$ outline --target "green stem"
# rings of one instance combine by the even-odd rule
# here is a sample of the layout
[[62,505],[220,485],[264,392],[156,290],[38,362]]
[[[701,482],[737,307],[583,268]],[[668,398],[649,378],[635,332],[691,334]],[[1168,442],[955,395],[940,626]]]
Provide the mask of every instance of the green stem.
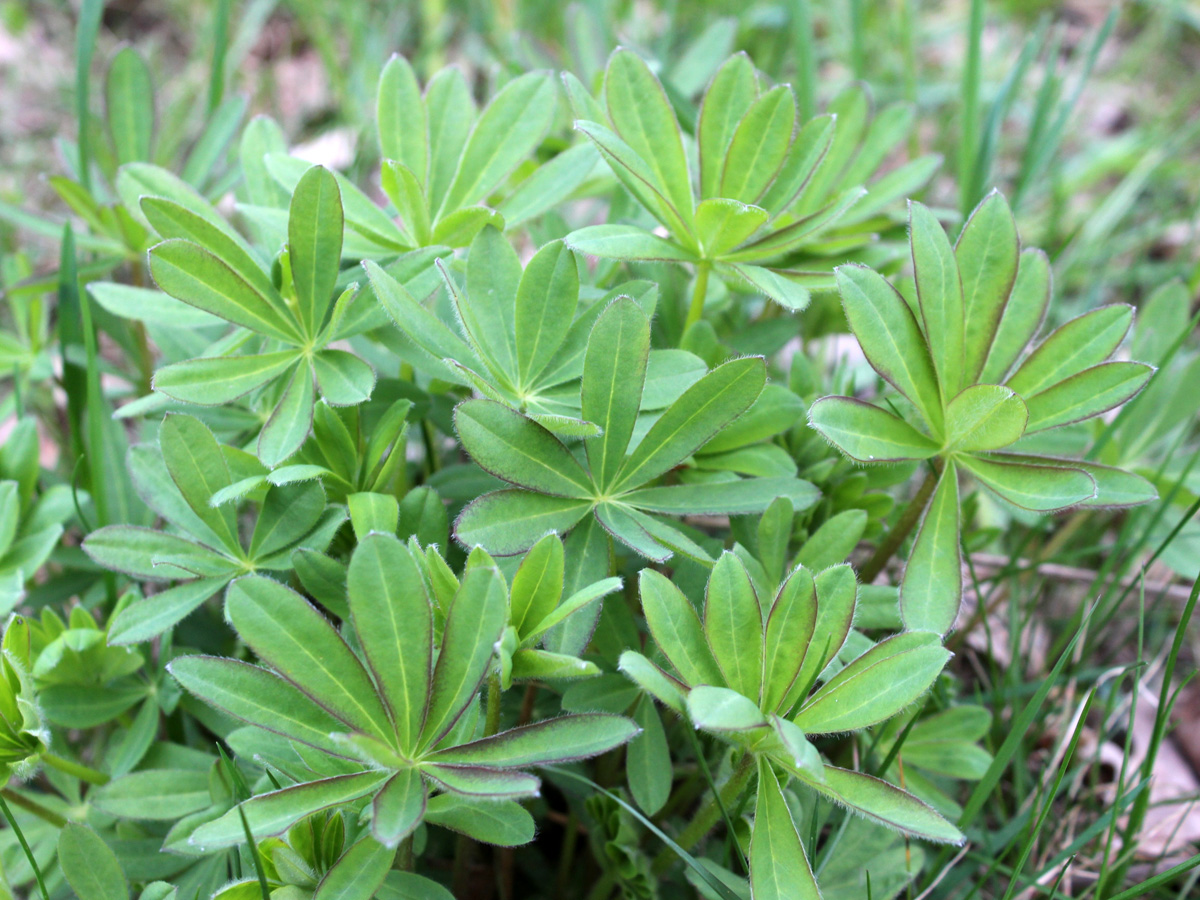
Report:
[[706,298],[708,281],[711,268],[711,264],[707,259],[697,265],[696,279],[684,329],[685,334],[690,327],[702,318],[704,303]]
[[[752,754],[746,754],[741,763],[715,796],[704,806],[684,829],[676,840],[678,845],[685,851],[691,851],[713,827],[721,817],[721,808],[732,806],[745,787],[754,770]],[[663,851],[655,858],[652,868],[653,873],[662,876],[678,858],[673,850],[669,848]]]
[[78,778],[93,785],[103,785],[109,782],[111,776],[80,763],[60,757],[50,753],[43,753],[41,758],[44,762],[60,771]]
[[0,799],[9,801],[36,816],[56,828],[64,828],[68,821],[63,817],[32,800],[6,787],[0,790]]
[[38,864],[21,830],[4,798],[9,793],[7,787],[0,795],[0,809],[16,835],[21,846],[34,872],[43,900],[49,900],[49,896]]
[[939,467],[935,466],[934,470],[928,472],[925,479],[893,527],[871,557],[859,571],[859,583],[864,584],[871,584],[898,550],[920,519],[932,495],[940,474]]

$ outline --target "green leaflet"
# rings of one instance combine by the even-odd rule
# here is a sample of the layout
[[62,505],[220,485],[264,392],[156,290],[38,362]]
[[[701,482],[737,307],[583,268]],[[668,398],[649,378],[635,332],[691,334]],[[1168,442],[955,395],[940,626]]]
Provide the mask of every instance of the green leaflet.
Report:
[[125,47],[116,54],[109,68],[105,86],[106,109],[110,134],[119,164],[137,161],[150,161],[154,121],[154,92],[149,69],[140,55],[131,47]]
[[763,667],[763,612],[745,567],[736,555],[727,551],[718,560],[712,571],[705,596],[704,631],[713,654],[728,686],[746,697],[758,698],[761,692]]
[[564,445],[546,429],[502,404],[492,400],[467,400],[455,409],[455,425],[464,447],[482,468],[516,485],[549,494],[567,497],[588,497],[592,492],[591,480]]
[[563,762],[594,756],[625,744],[638,733],[637,724],[623,717],[600,714],[578,714],[566,716],[512,729],[497,735],[434,753],[430,758],[433,763],[491,767],[522,767]]
[[426,716],[420,737],[420,747],[423,751],[436,744],[452,727],[482,683],[497,640],[507,621],[508,609],[507,587],[498,571],[491,567],[477,566],[466,571],[447,615],[441,649],[433,675]]
[[395,739],[394,728],[365,669],[342,639],[323,616],[297,594],[275,581],[256,575],[240,578],[231,585],[226,600],[227,615],[238,632],[260,657],[331,713],[359,730],[390,742]]
[[780,708],[800,673],[805,654],[798,649],[808,647],[815,629],[817,617],[817,601],[816,588],[812,573],[799,565],[789,576],[777,594],[767,616],[763,654],[763,684],[761,705],[763,709],[774,711]]
[[979,379],[1002,317],[1005,313],[1018,271],[1020,245],[1014,218],[1004,197],[994,190],[977,206],[964,226],[954,249],[962,284],[965,327],[964,352],[964,384]]
[[613,488],[618,489],[639,486],[668,470],[697,449],[727,424],[751,406],[765,385],[765,365],[761,359],[751,357],[729,361],[713,370],[693,385],[665,411],[626,460],[621,468]]
[[810,508],[819,499],[819,492],[811,483],[797,479],[777,477],[773,478],[753,478],[714,484],[686,484],[644,488],[629,492],[622,497],[625,502],[642,510],[673,515],[702,514],[747,514],[760,512],[778,498],[785,498],[792,503],[795,511]]
[[210,503],[212,496],[232,482],[226,461],[211,431],[196,418],[184,415],[167,415],[159,431],[159,443],[166,468],[179,493],[196,516],[217,535],[226,549],[236,555],[241,553],[234,510],[229,507],[215,509]]
[[339,270],[342,251],[343,219],[341,196],[337,181],[329,171],[319,166],[314,166],[301,177],[292,195],[288,219],[288,243],[293,283],[296,291],[298,317],[306,335],[313,336],[322,323],[331,301]]
[[809,782],[810,786],[831,799],[876,822],[926,840],[944,843],[958,844],[964,841],[962,833],[933,809],[912,795],[882,780],[861,773],[826,765],[824,783]]
[[795,99],[789,86],[779,85],[759,96],[749,107],[734,131],[727,149],[719,190],[721,196],[748,203],[756,203],[768,186],[783,163],[792,141],[796,115]]
[[734,200],[722,198],[710,198],[700,203],[696,212],[696,233],[701,248],[709,258],[718,257],[749,239],[770,218],[766,210]]
[[738,691],[729,688],[701,685],[695,687],[688,693],[686,703],[689,718],[696,728],[719,733],[731,733],[751,731],[767,727],[768,721],[755,702]]
[[406,547],[393,535],[373,534],[361,540],[351,559],[347,579],[350,611],[368,661],[392,713],[398,745],[406,753],[414,750],[421,732],[431,680],[433,635],[432,607],[419,569]]
[[849,565],[843,564],[825,570],[815,576],[817,599],[817,614],[812,638],[807,647],[799,673],[793,682],[780,709],[786,713],[796,706],[827,666],[840,652],[850,633],[856,604],[858,587],[853,571]]
[[1082,370],[1103,363],[1115,350],[1129,331],[1133,315],[1132,307],[1122,304],[1114,304],[1084,314],[1062,325],[1037,346],[1006,383],[1027,399]]
[[372,800],[371,833],[380,844],[393,849],[421,823],[426,811],[428,792],[419,771],[413,767],[395,772]]
[[578,301],[579,287],[579,270],[574,255],[562,242],[556,241],[544,246],[536,253],[524,270],[516,292],[514,329],[516,345],[518,383],[529,384],[550,363],[569,331]]
[[296,367],[275,408],[260,432],[257,448],[259,458],[268,468],[273,468],[294,454],[301,446],[311,430],[315,398],[314,375],[308,362],[302,360]]
[[79,900],[125,900],[128,896],[128,885],[117,858],[107,844],[92,829],[77,823],[68,823],[59,834],[57,844],[58,861],[65,878]]
[[701,196],[706,199],[717,196],[724,168],[724,158],[735,129],[758,94],[758,83],[753,64],[745,54],[735,54],[723,63],[711,82],[702,102],[697,129],[699,152]]
[[1028,398],[1029,420],[1027,431],[1031,433],[1087,419],[1114,408],[1130,399],[1142,390],[1155,371],[1152,367],[1139,363],[1122,361],[1103,363],[1084,370]]
[[371,900],[388,875],[395,855],[394,848],[368,837],[360,840],[350,847],[325,875],[320,882],[314,895],[315,900]]
[[990,456],[962,456],[959,463],[1003,499],[1021,508],[1041,512],[1053,512],[1093,499],[1096,495],[1096,481],[1085,469],[1053,466],[1007,458],[1001,454]]
[[1004,308],[979,378],[982,383],[1001,383],[1018,360],[1025,347],[1035,334],[1044,318],[1049,304],[1051,289],[1051,272],[1049,260],[1043,251],[1036,249],[1025,249],[1020,254],[1017,273],[1008,301]]
[[939,445],[933,439],[923,434],[893,413],[862,401],[846,397],[825,397],[812,404],[809,415],[810,424],[839,449],[853,459],[863,462],[917,460],[931,457],[939,451]]
[[442,794],[431,799],[425,821],[451,829],[479,841],[499,846],[517,846],[528,843],[534,838],[535,824],[532,815],[516,802],[476,799],[449,794]]
[[769,763],[761,758],[758,763],[758,786],[749,857],[751,890],[754,900],[820,900],[821,895],[795,824],[777,779]]
[[228,403],[265,384],[295,366],[299,357],[295,351],[288,350],[245,356],[199,358],[165,366],[155,373],[153,384],[154,389],[177,400],[202,405],[219,405]]
[[723,686],[725,682],[709,648],[703,627],[694,608],[685,596],[662,574],[648,568],[639,574],[639,591],[647,624],[656,644],[687,685],[705,684]]
[[946,430],[945,445],[947,450],[964,452],[994,450],[1016,442],[1025,432],[1029,414],[1026,402],[1009,388],[996,385],[974,385],[965,389],[949,403],[946,412]]
[[689,171],[678,124],[661,85],[641,59],[630,50],[617,50],[610,57],[605,75],[605,94],[607,111],[615,131],[650,168],[653,174],[655,188],[668,199],[685,223],[690,223],[693,210],[692,194]]
[[965,313],[962,286],[953,250],[945,233],[933,214],[924,205],[913,202],[910,206],[910,235],[918,301],[926,339],[944,397],[956,395],[963,382],[965,331]]
[[906,303],[882,277],[864,266],[848,265],[836,269],[837,281],[847,319],[871,365],[898,390],[918,406],[936,437],[942,429],[942,398],[933,363],[918,325]]
[[341,723],[298,689],[269,670],[235,660],[204,656],[185,656],[173,660],[168,667],[173,677],[190,693],[237,718],[308,745],[336,753],[341,752],[329,736],[342,727]]
[[428,137],[425,106],[418,81],[412,67],[403,56],[394,53],[386,64],[380,77],[376,108],[378,133],[383,157],[400,163],[413,173],[418,183],[424,186],[429,163]]
[[597,488],[603,492],[612,485],[622,465],[640,406],[650,343],[650,325],[647,316],[635,302],[628,298],[618,298],[598,318],[589,336],[581,386],[581,403],[582,417],[597,424],[601,430],[600,436],[585,439],[585,445],[590,469]]
[[593,507],[590,501],[537,494],[519,490],[502,490],[483,495],[470,503],[455,522],[455,537],[467,547],[486,546],[499,556],[511,555],[525,551],[548,532],[563,533],[574,527]]
[[535,544],[526,556],[513,578],[510,593],[510,622],[520,636],[526,633],[553,611],[562,597],[564,585],[564,552],[562,542],[556,535],[547,535]]
[[947,464],[940,477],[923,519],[907,563],[900,589],[900,610],[906,629],[912,631],[928,631],[940,635],[948,633],[957,617],[962,595],[962,560],[960,544],[961,529],[956,465],[952,462]]
[[642,696],[634,707],[633,718],[641,732],[630,742],[626,751],[626,775],[630,791],[639,808],[648,815],[653,815],[661,809],[669,798],[673,780],[665,774],[671,769],[670,748],[662,721],[651,699]]
[[239,810],[244,814],[252,834],[257,837],[280,834],[298,821],[313,813],[365,796],[388,779],[388,773],[372,771],[326,778],[256,795],[212,822],[202,825],[194,831],[188,842],[198,849],[211,850],[235,845],[245,841]]

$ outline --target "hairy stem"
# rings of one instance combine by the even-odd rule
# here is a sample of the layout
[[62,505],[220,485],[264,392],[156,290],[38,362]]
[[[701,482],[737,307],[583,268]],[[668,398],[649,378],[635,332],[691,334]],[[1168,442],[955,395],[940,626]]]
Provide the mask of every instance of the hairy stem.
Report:
[[63,758],[51,753],[42,753],[42,760],[48,765],[60,771],[78,778],[93,785],[103,785],[109,783],[110,777],[106,774],[83,764]]
[[861,584],[871,584],[883,570],[888,562],[895,554],[919,521],[932,495],[940,474],[940,467],[935,467],[926,477],[898,520],[871,557],[859,571],[859,580]]
[[684,328],[684,333],[694,324],[702,318],[703,308],[707,293],[707,288],[711,265],[710,261],[704,260],[697,265],[696,278],[693,292]]
[[13,804],[36,816],[56,828],[64,828],[68,821],[60,815],[46,808],[34,801],[6,787],[0,790],[0,800],[9,801]]

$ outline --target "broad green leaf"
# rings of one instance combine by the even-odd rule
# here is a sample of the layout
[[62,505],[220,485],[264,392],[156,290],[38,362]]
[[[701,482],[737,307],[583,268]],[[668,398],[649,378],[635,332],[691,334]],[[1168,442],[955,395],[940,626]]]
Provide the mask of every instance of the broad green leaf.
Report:
[[483,546],[499,556],[512,555],[527,550],[548,533],[564,533],[576,525],[592,508],[591,501],[544,495],[521,490],[501,490],[482,495],[470,503],[455,522],[455,538],[468,547]]
[[416,345],[438,361],[449,358],[471,366],[481,366],[474,353],[462,339],[451,331],[443,322],[416,300],[403,285],[372,261],[366,260],[363,264],[380,304],[394,324],[410,338]]
[[511,245],[496,228],[484,228],[472,242],[468,258],[465,285],[465,296],[456,290],[455,285],[447,277],[447,287],[451,289],[464,329],[477,345],[486,349],[482,355],[493,371],[499,371],[508,379],[516,376],[516,353],[514,344],[515,312],[513,300],[518,290],[522,272],[520,261]]
[[714,259],[731,250],[749,239],[768,219],[768,212],[760,207],[725,198],[710,198],[699,204],[696,214],[696,234],[705,258]]
[[428,245],[432,240],[432,227],[429,217],[428,205],[423,186],[417,175],[405,165],[391,159],[384,159],[381,170],[381,187],[396,208],[402,222],[416,244],[420,246]]
[[215,552],[176,535],[138,526],[112,525],[95,530],[88,535],[83,544],[83,549],[93,560],[106,568],[141,578],[158,581],[189,577],[193,569],[206,571],[215,567],[229,568],[229,561]]
[[820,493],[812,483],[793,478],[776,477],[772,478],[755,478],[719,483],[684,484],[640,489],[623,494],[622,501],[643,510],[673,515],[734,515],[760,513],[778,498],[787,498],[796,510],[808,509],[819,499]]
[[819,900],[822,896],[810,866],[796,826],[773,770],[766,760],[760,759],[758,763],[759,778],[749,857],[751,894],[754,900]]
[[513,770],[484,767],[444,765],[425,762],[420,769],[425,775],[452,792],[468,796],[496,799],[513,799],[537,795],[541,783],[537,777],[527,773]]
[[694,686],[704,684],[722,686],[726,684],[709,647],[703,626],[692,604],[672,582],[659,572],[646,568],[639,574],[639,588],[644,616],[655,643],[686,684]]
[[399,770],[389,779],[375,796],[372,802],[371,832],[375,839],[386,847],[394,848],[420,825],[426,809],[428,792],[419,771],[413,768]]
[[457,171],[464,146],[478,114],[461,68],[451,66],[441,70],[430,79],[426,87],[425,96],[429,146],[429,170],[426,182],[432,209],[438,207]]
[[588,475],[561,442],[543,427],[497,401],[476,399],[463,402],[455,409],[455,425],[464,448],[481,468],[514,484],[544,493],[568,497],[588,497],[593,491]]
[[998,458],[1012,462],[1083,470],[1095,480],[1097,488],[1096,496],[1080,505],[1107,508],[1123,508],[1135,506],[1157,499],[1158,491],[1147,479],[1133,472],[1111,466],[1073,459],[1005,453]]
[[527,628],[522,636],[522,644],[529,645],[571,616],[581,611],[591,604],[620,589],[624,585],[620,577],[609,577],[593,583],[575,592],[533,625]]
[[749,107],[733,134],[726,154],[719,191],[720,196],[755,204],[766,190],[782,165],[792,141],[796,117],[795,97],[788,85],[778,85],[757,98]]
[[142,224],[149,228],[149,223],[145,221],[140,208],[140,201],[143,196],[163,197],[181,205],[227,233],[232,239],[241,240],[235,229],[221,215],[191,184],[163,168],[144,162],[131,162],[120,166],[116,183],[117,193],[127,212]]
[[759,200],[759,204],[770,211],[773,221],[790,208],[817,171],[826,157],[836,132],[834,116],[829,115],[811,117],[798,131],[774,180]]
[[300,335],[296,325],[275,308],[267,297],[212,253],[191,242],[179,239],[168,239],[155,246],[150,252],[150,271],[159,287],[171,296],[232,323],[288,343],[299,343]]
[[213,495],[231,484],[231,476],[224,456],[211,431],[197,419],[191,416],[174,414],[166,416],[159,430],[159,441],[162,457],[172,481],[190,508],[202,522],[218,536],[226,549],[235,555],[241,555],[241,549],[234,510],[230,507],[216,509],[209,503]]
[[312,900],[372,900],[387,876],[395,857],[394,846],[381,843],[370,837],[364,837],[351,846],[325,874],[317,886]]
[[58,835],[57,848],[58,863],[67,882],[79,900],[128,900],[128,886],[117,858],[106,842],[87,826],[73,822],[67,824]]
[[730,688],[748,697],[758,698],[762,687],[764,623],[760,602],[743,563],[734,553],[724,552],[712,570],[706,590],[704,616],[704,631],[713,655]]
[[1006,383],[1010,387],[1028,400],[1037,394],[1088,368],[1094,367],[1108,359],[1120,344],[1128,332],[1133,320],[1133,308],[1124,304],[1113,304],[1086,313],[1060,326],[1038,345]]
[[805,650],[800,672],[788,692],[781,709],[786,713],[802,700],[829,663],[839,654],[850,633],[857,601],[857,584],[853,569],[846,563],[819,572],[815,577],[817,600],[817,614],[812,638]]
[[429,697],[428,710],[421,734],[420,748],[426,749],[436,744],[453,726],[483,681],[497,641],[507,622],[508,612],[507,586],[497,569],[486,566],[477,566],[467,570],[448,613]]
[[202,825],[194,831],[188,842],[197,849],[208,851],[236,845],[246,841],[239,810],[243,814],[253,836],[258,838],[280,834],[302,819],[317,812],[355,800],[372,792],[390,776],[387,772],[368,771],[354,774],[341,775],[296,785],[257,795],[213,821]]
[[587,143],[581,143],[569,149],[559,153],[518,184],[499,204],[498,211],[509,229],[513,229],[543,215],[566,201],[599,165],[600,159],[597,150]]
[[1002,383],[1042,323],[1049,304],[1051,289],[1051,272],[1049,259],[1043,251],[1036,249],[1022,250],[1019,258],[1017,274],[997,327],[978,380],[987,383]]
[[464,148],[453,180],[439,208],[438,218],[453,210],[481,202],[526,157],[536,148],[549,128],[557,107],[557,89],[553,78],[549,72],[532,72],[512,80],[494,97],[477,121]]
[[276,312],[290,323],[295,320],[258,257],[246,242],[239,237],[231,237],[226,229],[213,224],[209,219],[172,200],[159,197],[142,197],[140,205],[143,215],[155,230],[165,239],[184,239],[210,252],[230,268],[264,298]]
[[176,769],[148,769],[131,773],[115,779],[91,793],[89,803],[102,812],[119,818],[152,821],[174,821],[182,817],[209,807],[212,803],[207,772]]
[[758,82],[753,63],[745,53],[738,53],[726,60],[714,76],[703,97],[697,127],[697,140],[699,147],[700,179],[701,196],[706,199],[718,196],[727,149],[739,122],[758,94]]
[[1096,496],[1096,480],[1082,468],[1071,468],[1010,460],[1002,456],[963,455],[958,462],[1003,499],[1020,508],[1038,512],[1053,512],[1091,500]]
[[573,250],[592,256],[603,258],[640,261],[665,261],[690,262],[696,259],[696,255],[672,242],[636,226],[620,224],[604,224],[584,227],[573,232],[564,239]]
[[837,282],[848,322],[872,368],[921,409],[935,436],[940,435],[942,428],[942,399],[933,362],[921,331],[906,302],[881,276],[863,265],[843,265],[836,270]]
[[113,645],[129,645],[141,643],[156,637],[185,618],[207,600],[221,591],[231,579],[233,574],[232,569],[229,575],[198,579],[180,584],[124,607],[111,620],[107,634],[107,641]]
[[597,489],[602,492],[612,485],[623,462],[639,411],[650,345],[650,324],[646,315],[631,298],[621,297],[614,301],[601,315],[593,327],[588,342],[581,385],[581,414],[584,419],[596,423],[602,430],[600,435],[584,441],[592,477]]
[[406,547],[393,535],[372,534],[361,539],[351,559],[347,580],[350,611],[367,660],[391,710],[399,746],[405,751],[415,748],[423,722],[432,669],[433,623],[432,607],[419,568]]
[[513,577],[510,595],[510,622],[520,636],[524,635],[554,610],[562,597],[564,582],[564,554],[562,542],[556,535],[547,535],[533,546]]
[[660,810],[669,798],[672,786],[670,749],[661,719],[650,697],[642,697],[634,707],[633,717],[641,732],[627,745],[625,765],[627,781],[632,795],[639,808],[646,814],[652,816]]
[[314,747],[338,754],[342,752],[330,738],[330,734],[342,728],[341,723],[295,687],[267,669],[231,659],[195,655],[175,658],[168,666],[170,673],[186,690],[207,703],[241,720]]
[[517,371],[521,385],[531,385],[552,359],[564,340],[573,320],[579,293],[579,269],[574,255],[560,240],[544,245],[530,260],[523,273],[516,293],[515,328]]
[[718,273],[726,269],[748,284],[756,291],[761,293],[790,310],[797,311],[806,308],[811,298],[808,289],[787,277],[783,271],[741,262],[733,262],[718,265]]
[[619,670],[645,692],[682,716],[685,710],[684,687],[638,652],[627,650],[620,655]]
[[638,733],[637,724],[625,717],[594,713],[564,716],[509,730],[496,735],[436,752],[429,759],[434,763],[507,768],[534,766],[590,758],[625,744]]
[[337,181],[328,170],[320,166],[313,166],[301,177],[292,195],[288,220],[288,248],[300,322],[306,334],[313,336],[322,324],[330,303],[339,272],[343,235],[343,215],[341,197]]
[[924,516],[906,566],[900,589],[900,611],[906,630],[931,632],[943,636],[952,628],[957,617],[963,589],[960,541],[960,520],[957,471],[953,462],[947,462]]
[[120,50],[113,59],[106,80],[106,106],[109,130],[118,164],[150,160],[154,123],[154,92],[149,69],[137,51],[127,46]]
[[855,731],[878,723],[895,715],[926,692],[940,673],[951,654],[942,647],[938,636],[925,633],[904,633],[883,641],[847,665],[808,700],[792,721],[808,734],[819,734]]
[[810,535],[795,557],[794,563],[802,564],[813,571],[821,571],[845,561],[858,545],[868,525],[869,517],[866,511],[861,509],[847,509],[828,518]]
[[589,678],[600,674],[600,669],[595,663],[566,655],[529,647],[516,650],[512,657],[512,678],[516,681],[548,681],[558,679],[568,679]]
[[257,455],[267,468],[274,468],[300,449],[311,429],[315,397],[313,372],[308,361],[303,361],[295,368],[287,386],[260,433],[257,445]]
[[773,500],[764,511],[755,529],[755,536],[757,540],[757,555],[771,583],[778,584],[782,581],[786,559],[793,534],[796,509],[792,501],[787,496],[780,496]]
[[153,384],[155,390],[182,402],[213,406],[227,404],[279,376],[295,365],[299,357],[294,349],[246,356],[235,356],[200,358],[164,366],[155,373]]
[[1142,363],[1119,361],[1099,364],[1073,375],[1041,392],[1028,397],[1029,421],[1026,430],[1030,433],[1088,419],[1121,405],[1142,390],[1156,370]]
[[416,75],[407,60],[398,54],[393,54],[385,66],[379,80],[376,110],[381,153],[384,159],[398,161],[414,174],[419,184],[425,185],[428,166],[428,138],[425,107]]
[[454,900],[453,894],[437,882],[415,873],[393,870],[388,875],[385,883],[376,894],[378,900]]
[[848,397],[823,397],[810,406],[809,424],[846,455],[860,462],[889,462],[926,459],[936,454],[940,450],[939,444],[893,413],[863,401]]
[[220,324],[221,320],[203,311],[179,301],[169,295],[157,290],[109,282],[95,282],[88,285],[88,293],[103,308],[114,315],[153,324],[182,328],[199,328]]
[[965,452],[994,450],[1016,442],[1025,431],[1029,416],[1025,400],[1009,388],[997,385],[972,385],[957,395],[947,406],[945,421],[945,446],[947,450]]
[[465,797],[447,793],[432,798],[426,815],[427,822],[451,829],[479,841],[500,846],[520,846],[533,840],[536,828],[532,815],[515,801],[499,801]]
[[642,485],[677,465],[752,405],[762,391],[766,375],[764,362],[761,358],[747,357],[731,360],[716,368],[693,385],[662,414],[625,462],[613,486],[614,490],[628,489]]
[[963,291],[956,259],[948,238],[934,214],[922,204],[914,202],[910,204],[910,236],[918,302],[926,339],[944,397],[955,396],[962,387],[965,353],[965,313]]
[[692,688],[687,697],[687,709],[689,718],[696,728],[719,733],[730,733],[750,731],[766,727],[769,722],[755,702],[738,691],[729,688],[701,685]]
[[247,125],[243,131],[239,149],[239,159],[247,195],[252,204],[273,208],[286,206],[288,195],[267,170],[264,159],[268,153],[286,153],[287,141],[282,129],[274,120],[265,115],[257,115]]
[[826,766],[824,783],[809,782],[812,787],[832,800],[880,824],[923,839],[941,843],[960,844],[964,839],[962,833],[931,807],[912,795],[886,782],[868,775],[832,766]]
[[632,509],[625,504],[606,502],[598,505],[595,510],[597,520],[609,534],[639,554],[656,562],[664,562],[672,556],[672,550],[659,542],[650,532]]
[[643,60],[630,50],[618,49],[610,58],[605,72],[604,87],[607,110],[615,131],[650,168],[656,185],[662,194],[667,197],[686,223],[690,224],[693,210],[693,201],[690,177],[681,135],[673,110],[661,85]]
[[974,383],[982,371],[1015,282],[1019,262],[1020,244],[1014,218],[1005,198],[997,191],[992,191],[974,210],[963,228],[954,250],[962,284],[965,320],[964,369],[964,384]]
[[796,394],[781,384],[768,384],[747,412],[731,423],[703,447],[705,454],[754,445],[770,437],[786,432],[803,419],[806,411],[804,401]]
[[815,583],[811,571],[799,565],[789,576],[780,589],[767,616],[764,646],[762,708],[772,712],[780,708],[799,675],[804,656],[804,648],[809,646],[817,620],[817,599]]
[[330,623],[304,599],[283,585],[263,576],[253,575],[238,579],[228,589],[226,601],[227,616],[240,636],[259,656],[333,715],[362,732],[389,741],[394,740],[394,728],[366,670]]
[[350,352],[338,349],[323,349],[312,356],[312,365],[321,397],[329,404],[335,406],[347,406],[360,404],[369,399],[376,383],[375,372],[367,362]]

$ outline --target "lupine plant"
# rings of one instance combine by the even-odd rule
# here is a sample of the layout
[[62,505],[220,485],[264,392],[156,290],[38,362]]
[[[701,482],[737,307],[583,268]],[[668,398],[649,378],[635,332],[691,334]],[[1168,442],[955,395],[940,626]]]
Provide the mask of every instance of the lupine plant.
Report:
[[[0,723],[2,896],[250,900],[685,897],[811,900],[933,891],[949,865],[941,847],[986,841],[961,782],[996,786],[995,723],[954,661],[974,623],[955,629],[972,551],[1005,527],[1051,527],[1044,517],[1070,507],[1107,525],[1156,495],[1128,431],[1083,432],[1154,381],[1154,367],[1120,357],[1134,310],[1114,302],[1065,321],[1053,306],[1050,258],[1023,246],[1001,194],[987,195],[951,243],[952,216],[910,201],[906,255],[902,199],[926,189],[939,158],[906,150],[917,112],[906,102],[876,111],[860,85],[833,92],[824,112],[738,54],[701,45],[704,77],[667,78],[634,49],[615,50],[595,85],[510,62],[475,80],[454,66],[421,73],[401,55],[384,64],[356,163],[343,172],[304,161],[272,119],[254,118],[233,145],[243,102],[223,101],[183,165],[154,144],[146,65],[129,49],[116,56],[107,84],[109,140],[53,183],[84,230],[64,229],[53,320],[25,288],[0,352],[15,367],[19,421],[0,448]],[[850,334],[866,365],[834,359],[829,331]],[[40,461],[37,422],[61,439],[58,459]],[[807,331],[805,307],[817,297],[825,321]],[[1096,439],[1086,447],[1054,442],[1064,431]],[[90,179],[97,164],[114,197]]]

